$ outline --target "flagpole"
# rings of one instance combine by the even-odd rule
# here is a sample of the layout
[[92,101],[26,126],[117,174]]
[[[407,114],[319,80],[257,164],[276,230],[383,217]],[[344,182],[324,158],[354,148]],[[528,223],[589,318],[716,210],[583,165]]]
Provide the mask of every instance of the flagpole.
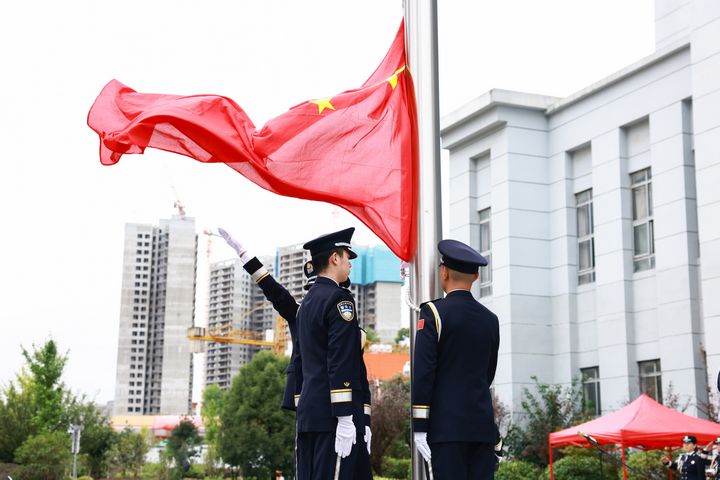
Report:
[[[442,235],[439,116],[438,81],[437,0],[404,0],[405,28],[409,70],[414,80],[418,118],[419,158],[418,194],[417,231],[417,251],[414,259],[410,284],[411,296],[417,304],[437,298],[441,295],[437,275],[437,254],[436,245]],[[424,461],[412,442],[411,435],[412,467],[412,480],[421,480],[425,478]],[[417,313],[411,309],[410,313],[411,369],[414,364],[414,342],[417,329]]]

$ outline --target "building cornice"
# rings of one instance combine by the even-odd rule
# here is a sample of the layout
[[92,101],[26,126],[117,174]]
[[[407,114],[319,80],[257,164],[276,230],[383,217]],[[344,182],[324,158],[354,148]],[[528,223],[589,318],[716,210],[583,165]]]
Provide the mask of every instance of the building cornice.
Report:
[[454,128],[498,106],[511,106],[535,110],[546,111],[553,104],[561,99],[556,97],[499,89],[492,89],[456,110],[445,116],[441,119],[440,134],[443,135]]
[[690,43],[688,39],[684,39],[667,46],[603,79],[571,95],[560,100],[549,107],[546,111],[546,115],[551,115],[580,101],[587,97],[624,80],[682,51],[690,48]]
[[682,39],[657,51],[652,54],[585,88],[567,97],[563,98],[499,89],[493,89],[480,96],[445,116],[441,119],[440,134],[444,136],[451,131],[499,106],[507,106],[530,110],[540,110],[546,115],[552,115],[598,92],[622,81],[682,51],[690,48],[690,43],[688,39]]

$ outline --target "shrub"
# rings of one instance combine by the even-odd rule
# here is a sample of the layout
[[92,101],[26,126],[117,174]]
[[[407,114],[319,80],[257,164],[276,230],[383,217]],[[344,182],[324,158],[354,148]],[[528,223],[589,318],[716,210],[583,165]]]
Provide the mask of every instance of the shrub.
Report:
[[522,459],[543,467],[548,463],[548,434],[580,423],[586,418],[582,408],[582,393],[576,381],[567,387],[540,383],[536,377],[531,377],[535,383],[534,393],[527,388],[523,389],[523,398],[521,402],[524,418],[522,422],[516,422],[511,426],[505,439],[509,455],[514,458]]
[[661,458],[667,454],[660,450],[651,450],[649,451],[637,451],[626,457],[626,462],[628,466],[627,472],[629,480],[644,480],[652,478],[667,478],[667,468],[661,463]]
[[186,478],[203,479],[207,476],[206,473],[206,466],[203,464],[191,464],[188,471],[184,475]]
[[383,467],[383,475],[395,479],[400,479],[402,480],[411,478],[411,459],[407,458],[398,458],[386,457]]
[[[564,480],[597,480],[613,478],[618,478],[618,471],[615,462],[607,457],[603,459],[602,466],[602,474],[600,468],[600,460],[596,457],[571,455],[554,462],[553,466],[554,478]],[[544,480],[549,480],[549,465],[539,479]]]
[[90,476],[84,475],[79,477],[78,476],[78,480],[95,480]]
[[141,475],[141,480],[170,480],[172,475],[171,470],[163,463],[159,463],[157,464],[147,464],[143,465]]
[[515,460],[511,461],[504,461],[500,463],[499,468],[495,475],[495,480],[534,480],[538,479],[541,473],[540,468],[533,464],[522,460]]
[[70,440],[69,436],[63,432],[51,432],[29,437],[17,450],[15,454],[17,463],[23,465],[19,471],[19,477],[23,480],[59,480],[63,478],[71,465]]

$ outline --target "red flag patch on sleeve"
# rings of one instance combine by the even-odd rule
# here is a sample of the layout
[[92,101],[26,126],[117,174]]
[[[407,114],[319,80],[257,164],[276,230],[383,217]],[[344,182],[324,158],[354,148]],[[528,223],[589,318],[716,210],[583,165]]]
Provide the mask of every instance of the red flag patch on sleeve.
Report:
[[419,319],[417,326],[417,329],[418,331],[423,329],[424,327],[424,319]]

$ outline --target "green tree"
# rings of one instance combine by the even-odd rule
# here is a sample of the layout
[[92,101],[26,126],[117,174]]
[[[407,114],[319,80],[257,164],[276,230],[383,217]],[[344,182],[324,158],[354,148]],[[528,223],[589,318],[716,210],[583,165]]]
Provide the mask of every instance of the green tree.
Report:
[[70,467],[72,459],[70,436],[64,432],[44,432],[37,435],[31,436],[17,449],[15,459],[17,463],[21,464],[20,475],[20,480],[61,480],[66,474]]
[[581,392],[575,381],[568,387],[564,388],[560,385],[549,385],[538,382],[537,377],[531,377],[536,385],[536,394],[531,393],[526,387],[523,393],[524,397],[521,403],[525,422],[512,424],[505,440],[509,453],[511,457],[525,460],[542,467],[546,466],[549,460],[548,439],[548,434],[566,428],[581,422],[586,419],[582,411]]
[[286,478],[291,478],[294,470],[294,415],[281,409],[280,405],[285,383],[285,371],[289,360],[285,357],[281,358],[267,351],[260,351],[240,372],[233,380],[232,387],[227,393],[221,415],[222,429],[220,437],[220,454],[224,462],[230,465],[240,467],[244,477],[269,478],[274,470],[282,470]]
[[403,340],[408,339],[409,339],[410,335],[410,329],[405,327],[399,329],[395,338],[395,342],[396,344],[400,344]]
[[73,395],[61,382],[62,375],[68,356],[60,354],[54,341],[50,340],[39,347],[33,346],[30,352],[22,347],[22,354],[25,359],[25,364],[22,370],[10,384],[0,391],[0,462],[12,462],[19,447],[32,436],[47,432],[61,432],[64,436],[70,423],[81,423],[85,426],[81,440],[80,471],[91,474],[97,478],[105,473],[104,459],[113,434],[106,417],[100,413],[96,406],[86,401],[85,397]]
[[377,333],[372,327],[369,327],[365,329],[367,337],[367,341],[371,343],[376,343],[380,342],[380,339]]
[[214,468],[216,463],[220,459],[219,448],[220,431],[221,425],[220,418],[224,404],[225,392],[218,386],[212,383],[203,391],[202,416],[205,429],[205,440],[208,446],[208,450],[206,458],[206,464],[211,471]]
[[113,436],[110,446],[105,453],[105,463],[112,473],[126,476],[130,471],[135,477],[139,476],[145,461],[145,457],[149,450],[149,442],[146,434],[134,432],[132,429],[127,428]]
[[13,381],[0,392],[0,461],[10,462],[14,458],[16,450],[31,436],[42,432],[63,431],[67,429],[66,405],[72,397],[60,381],[67,357],[59,354],[54,340],[49,340],[39,348],[34,345],[31,352],[22,347],[22,354],[27,363]]
[[410,451],[406,435],[409,430],[410,419],[407,413],[410,409],[410,380],[399,375],[381,384],[381,386],[373,388],[372,436],[371,463],[374,472],[379,475],[385,474],[387,464],[384,460],[388,457],[397,456],[397,450],[402,450],[397,444],[401,444],[407,454],[402,457],[409,456]]
[[66,397],[66,390],[60,381],[68,356],[59,354],[57,346],[53,340],[49,340],[38,349],[34,344],[31,352],[22,348],[22,354],[25,359],[31,380],[26,386],[29,391],[34,409],[32,424],[36,431],[53,431],[66,429],[67,425],[63,425],[64,401]]
[[32,420],[34,411],[29,391],[22,387],[30,381],[27,376],[18,375],[17,384],[12,382],[0,393],[0,463],[10,463],[14,461],[16,451],[35,430],[32,426]]
[[194,447],[200,444],[201,439],[197,428],[190,419],[184,417],[168,435],[166,448],[167,454],[175,461],[175,471],[178,478],[182,478],[183,474],[189,469],[190,465],[189,458],[194,454]]
[[95,404],[86,401],[84,397],[73,397],[68,400],[65,407],[64,424],[82,424],[84,428],[82,432],[80,450],[82,464],[86,469],[79,469],[93,478],[106,477],[108,468],[107,459],[107,454],[117,435],[110,426],[108,417],[101,412]]

